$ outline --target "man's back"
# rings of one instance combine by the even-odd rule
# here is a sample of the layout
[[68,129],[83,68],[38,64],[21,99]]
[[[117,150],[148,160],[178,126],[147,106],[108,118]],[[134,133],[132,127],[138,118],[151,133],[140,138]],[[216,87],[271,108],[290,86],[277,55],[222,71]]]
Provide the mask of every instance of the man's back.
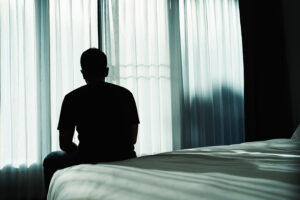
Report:
[[129,158],[135,156],[134,147],[132,141],[132,137],[130,134],[130,126],[133,124],[138,124],[139,122],[137,111],[134,99],[131,93],[126,88],[103,82],[99,82],[97,83],[89,84],[79,88],[69,93],[65,98],[62,107],[58,128],[59,130],[70,129],[75,127],[79,135],[79,157],[82,162],[92,162],[111,161]]
[[[134,150],[134,145],[137,139],[139,119],[134,99],[131,93],[126,89],[109,83],[105,83],[105,79],[108,75],[109,69],[107,66],[107,58],[104,52],[96,48],[90,48],[82,53],[80,60],[81,68],[81,72],[87,84],[71,92],[65,96],[62,106],[60,116],[58,127],[59,133],[59,141],[60,147],[63,151],[50,152],[45,158],[43,163],[44,169],[45,184],[47,191],[51,180],[55,171],[74,165],[84,163],[93,163],[122,160],[136,157]],[[79,134],[79,146],[72,142],[75,128]]]

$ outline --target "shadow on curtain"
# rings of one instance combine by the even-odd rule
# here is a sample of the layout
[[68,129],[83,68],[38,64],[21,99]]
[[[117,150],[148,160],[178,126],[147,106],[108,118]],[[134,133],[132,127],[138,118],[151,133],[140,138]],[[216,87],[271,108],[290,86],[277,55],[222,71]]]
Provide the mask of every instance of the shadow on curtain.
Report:
[[173,132],[173,149],[189,148],[202,146],[223,145],[244,142],[244,99],[243,94],[244,87],[243,62],[241,32],[239,12],[239,5],[237,0],[212,1],[208,0],[183,0],[175,1],[169,0],[169,16],[170,38],[171,77]]

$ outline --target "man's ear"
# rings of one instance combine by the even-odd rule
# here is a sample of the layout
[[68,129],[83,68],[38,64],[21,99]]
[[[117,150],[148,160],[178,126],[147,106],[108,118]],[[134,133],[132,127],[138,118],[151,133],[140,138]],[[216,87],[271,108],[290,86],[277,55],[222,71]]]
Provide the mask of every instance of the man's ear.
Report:
[[85,70],[81,70],[81,72],[83,76],[84,79],[86,79],[86,75],[84,71]]
[[104,77],[107,77],[109,72],[109,68],[107,67],[105,68]]

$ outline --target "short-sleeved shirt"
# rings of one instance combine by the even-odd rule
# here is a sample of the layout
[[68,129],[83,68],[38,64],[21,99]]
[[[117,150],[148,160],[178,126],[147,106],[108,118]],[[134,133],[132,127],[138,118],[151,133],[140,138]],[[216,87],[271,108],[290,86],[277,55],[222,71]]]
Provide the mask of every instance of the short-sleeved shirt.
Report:
[[100,82],[102,83],[89,84],[76,89],[65,96],[62,105],[58,126],[58,130],[72,130],[76,129],[78,133],[79,145],[79,153],[88,160],[107,161],[114,160],[135,154],[130,131],[130,127],[134,124],[139,124],[139,119],[137,110],[133,95],[130,91],[122,87],[110,83]]

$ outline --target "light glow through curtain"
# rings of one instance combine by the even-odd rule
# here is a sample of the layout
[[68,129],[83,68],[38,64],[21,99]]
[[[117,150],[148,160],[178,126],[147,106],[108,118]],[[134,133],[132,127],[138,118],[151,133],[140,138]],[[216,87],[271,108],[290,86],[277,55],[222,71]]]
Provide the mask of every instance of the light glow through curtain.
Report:
[[[139,136],[136,148],[139,155],[148,154],[176,149],[196,147],[201,146],[238,143],[244,141],[243,81],[243,71],[242,50],[238,0],[168,0],[146,1],[130,0],[122,1],[110,0],[103,3],[102,19],[103,23],[103,47],[108,56],[111,72],[109,81],[120,84],[133,92],[137,102],[141,120]],[[165,142],[161,143],[163,137]]]
[[17,167],[21,164],[31,165],[39,160],[38,155],[39,150],[38,139],[39,141],[38,125],[39,121],[38,102],[39,100],[37,91],[38,73],[38,64],[36,59],[37,51],[37,47],[36,28],[35,23],[36,21],[34,9],[35,3],[31,0],[21,2],[15,1],[1,1],[1,32],[0,36],[1,38],[0,49],[1,53],[0,68],[1,81],[0,98],[1,105],[0,120],[0,166],[1,168],[7,164]]
[[153,154],[172,150],[172,138],[171,105],[169,47],[168,16],[168,8],[166,1],[158,0],[154,0],[150,1],[146,0],[113,0],[103,2],[103,18],[102,37],[103,49],[108,57],[108,66],[111,70],[107,81],[119,84],[132,92],[136,100],[140,121],[137,143],[135,147],[137,155]]
[[[1,158],[0,163],[1,167],[9,163],[16,167],[22,164],[26,164],[41,163],[43,156],[41,154],[41,146],[45,146],[45,143],[52,143],[52,150],[58,149],[58,142],[57,123],[62,100],[65,94],[69,92],[75,88],[85,84],[80,72],[80,56],[83,51],[91,47],[97,47],[98,43],[97,18],[97,0],[84,1],[84,4],[81,0],[65,1],[50,1],[50,71],[44,71],[41,58],[46,55],[41,55],[42,42],[39,33],[41,24],[35,11],[40,12],[36,8],[39,4],[32,0],[27,0],[22,2],[10,0],[3,1],[1,3],[1,90],[0,137],[0,154]],[[51,88],[50,94],[51,100],[51,110],[52,134],[51,141],[44,142],[41,137],[42,133],[40,131],[43,118],[40,105],[48,106],[41,102],[43,91]],[[45,83],[44,77],[46,72],[51,74],[49,83]],[[49,36],[49,32],[44,34]]]
[[184,134],[181,142],[183,148],[203,146],[220,145],[244,142],[244,106],[243,93],[244,87],[243,64],[242,45],[240,21],[238,0],[181,0],[179,5],[180,19],[180,34],[182,66],[181,71],[183,94],[182,109],[182,116],[187,116],[182,124],[182,131]]
[[[176,149],[200,146],[238,143],[244,141],[243,80],[242,50],[238,4],[238,0],[102,0],[102,48],[107,55],[110,72],[107,81],[126,87],[133,93],[138,107],[140,121],[138,141],[135,147],[138,155],[153,154]],[[80,55],[86,49],[98,46],[97,0],[74,0],[70,1],[54,0],[49,1],[31,0],[0,0],[0,7],[0,199],[8,198],[2,191],[15,191],[7,189],[8,183],[18,180],[13,199],[23,199],[25,191],[27,199],[38,198],[43,188],[41,173],[41,164],[45,155],[51,151],[59,150],[57,124],[61,106],[64,95],[85,83],[80,72]]]
[[46,136],[50,121],[48,117],[50,114],[45,105],[47,96],[47,70],[48,66],[47,45],[47,3],[35,0],[1,0],[0,3],[0,199],[26,199],[39,198],[44,190],[43,184],[41,163],[43,158],[50,149],[49,141]]
[[90,47],[98,47],[97,14],[97,0],[48,1],[32,0],[0,0],[0,7],[0,136],[0,199],[40,199],[44,191],[42,167],[43,158],[51,151],[58,150],[58,138],[57,123],[63,96],[75,88],[85,84],[80,72],[80,56],[82,52]]
[[[86,84],[81,74],[80,57],[83,51],[91,47],[98,48],[98,37],[97,0],[74,0],[70,1],[52,0],[49,3],[50,11],[49,9],[50,17],[50,74],[51,90],[50,94],[51,98],[51,150],[59,150],[59,143],[57,127],[62,101],[65,95],[75,89]],[[77,134],[75,134],[74,140],[77,144],[78,142]]]

